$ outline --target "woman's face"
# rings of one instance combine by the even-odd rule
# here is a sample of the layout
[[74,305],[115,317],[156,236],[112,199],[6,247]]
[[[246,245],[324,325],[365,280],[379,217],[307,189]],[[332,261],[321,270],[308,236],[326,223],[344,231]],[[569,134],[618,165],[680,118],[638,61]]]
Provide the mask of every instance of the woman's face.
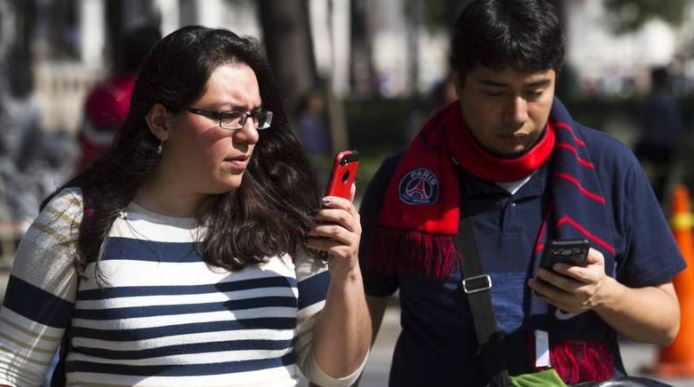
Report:
[[[219,194],[234,190],[240,186],[244,174],[248,166],[259,136],[252,119],[247,119],[241,129],[227,129],[219,127],[219,120],[185,111],[167,119],[168,136],[163,145],[162,160],[161,165],[166,176],[174,179],[182,184],[181,188],[192,194]],[[190,108],[218,112],[236,111],[249,112],[260,108],[262,103],[257,79],[254,72],[248,65],[241,63],[220,65],[211,75],[207,82],[205,91],[201,98],[190,106]]]

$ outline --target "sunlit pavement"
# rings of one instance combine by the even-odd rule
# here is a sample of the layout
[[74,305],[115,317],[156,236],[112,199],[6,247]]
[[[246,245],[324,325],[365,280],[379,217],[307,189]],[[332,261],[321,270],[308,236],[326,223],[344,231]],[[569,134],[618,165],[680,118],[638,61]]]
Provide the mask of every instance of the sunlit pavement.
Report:
[[[385,315],[382,327],[368,361],[361,380],[360,387],[386,387],[393,348],[400,330],[399,321],[399,308],[393,306],[388,309]],[[622,342],[621,346],[623,359],[627,372],[632,375],[638,375],[641,367],[654,365],[658,349],[652,345],[629,342]],[[684,379],[663,379],[649,375],[643,375],[657,379],[677,387],[694,387],[694,378]]]

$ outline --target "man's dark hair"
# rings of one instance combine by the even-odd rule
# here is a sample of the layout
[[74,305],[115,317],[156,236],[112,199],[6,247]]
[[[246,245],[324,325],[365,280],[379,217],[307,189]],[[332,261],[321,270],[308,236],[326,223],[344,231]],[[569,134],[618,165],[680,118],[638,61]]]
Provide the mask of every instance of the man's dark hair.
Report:
[[458,73],[462,81],[469,72],[478,66],[482,66],[495,70],[513,69],[524,72],[536,72],[551,69],[558,71],[562,64],[564,53],[564,44],[559,17],[554,6],[543,0],[477,0],[464,9],[455,23],[452,37],[450,61],[452,70]]

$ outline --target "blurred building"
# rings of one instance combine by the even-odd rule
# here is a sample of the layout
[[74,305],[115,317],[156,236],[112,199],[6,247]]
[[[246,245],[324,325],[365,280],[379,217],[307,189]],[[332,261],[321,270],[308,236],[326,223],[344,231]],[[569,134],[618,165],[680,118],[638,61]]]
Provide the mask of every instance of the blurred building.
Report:
[[36,0],[36,10],[33,71],[36,82],[36,93],[42,110],[42,123],[45,130],[67,130],[73,133],[81,121],[85,94],[90,87],[118,66],[119,41],[117,37],[121,32],[146,23],[155,23],[160,25],[164,35],[184,25],[201,24],[212,26],[227,26],[240,33],[258,36],[259,32],[254,2],[249,0],[208,0],[204,1],[182,0]]
[[[47,130],[56,129],[74,130],[80,121],[82,107],[80,102],[89,86],[110,71],[119,42],[114,37],[117,32],[156,19],[165,35],[183,25],[196,24],[227,27],[242,34],[262,38],[257,2],[252,0],[19,0],[0,0],[0,57],[6,55],[8,43],[16,36],[13,6],[25,2],[35,4],[35,17],[33,21],[33,71],[43,124]],[[315,62],[320,75],[329,80],[334,93],[342,97],[360,93],[397,97],[426,93],[448,73],[448,28],[454,16],[467,1],[435,0],[307,0],[309,5],[310,25]],[[616,36],[612,33],[602,0],[556,0],[562,5],[567,35],[567,63],[576,73],[580,91],[617,94],[637,88],[650,66],[672,63],[683,44],[694,37],[692,22],[676,28],[655,19],[638,32]],[[694,78],[694,63],[684,60],[677,63],[688,78]],[[364,39],[362,46],[355,45],[354,39]],[[432,13],[439,19],[432,23]],[[370,73],[363,77],[355,72]]]
[[[41,108],[42,124],[45,130],[66,130],[74,133],[82,118],[82,104],[86,91],[98,80],[108,74],[117,63],[118,40],[114,38],[118,32],[141,24],[155,21],[159,24],[164,35],[184,25],[195,24],[226,27],[238,33],[262,38],[257,2],[252,0],[33,0],[35,15],[32,21],[32,70],[35,83],[35,93]],[[447,34],[445,28],[431,28],[424,25],[421,15],[424,5],[424,0],[361,0],[367,10],[364,23],[370,43],[369,61],[374,73],[371,92],[389,97],[402,96],[412,93],[426,93],[436,82],[445,77],[447,70]],[[317,70],[324,79],[330,79],[332,91],[341,98],[350,95],[354,88],[351,71],[351,3],[360,0],[307,0],[309,4],[312,39]],[[0,25],[9,32],[0,36],[11,41],[16,13],[11,7],[23,0],[0,0]],[[3,39],[0,37],[0,56],[3,56]]]
[[[651,67],[670,66],[687,79],[694,79],[694,60],[682,55],[694,37],[694,2],[690,2],[686,11],[685,22],[678,28],[658,19],[649,20],[641,29],[630,33],[618,34],[614,33],[610,16],[606,11],[603,0],[562,0],[564,18],[566,22],[567,49],[566,62],[577,72],[580,92],[586,94],[629,95],[643,92],[648,89],[648,75]],[[691,87],[682,84],[682,93],[691,93]]]

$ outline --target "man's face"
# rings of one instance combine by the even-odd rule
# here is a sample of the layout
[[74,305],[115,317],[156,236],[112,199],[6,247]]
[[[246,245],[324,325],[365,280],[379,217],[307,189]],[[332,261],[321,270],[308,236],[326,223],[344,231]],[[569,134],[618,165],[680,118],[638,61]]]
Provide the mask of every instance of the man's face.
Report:
[[490,152],[507,157],[519,156],[533,147],[542,133],[548,119],[552,105],[555,87],[556,74],[553,69],[534,73],[519,72],[511,69],[497,71],[479,66],[467,74],[466,78],[462,81],[456,76],[456,87],[465,121],[476,140]]

